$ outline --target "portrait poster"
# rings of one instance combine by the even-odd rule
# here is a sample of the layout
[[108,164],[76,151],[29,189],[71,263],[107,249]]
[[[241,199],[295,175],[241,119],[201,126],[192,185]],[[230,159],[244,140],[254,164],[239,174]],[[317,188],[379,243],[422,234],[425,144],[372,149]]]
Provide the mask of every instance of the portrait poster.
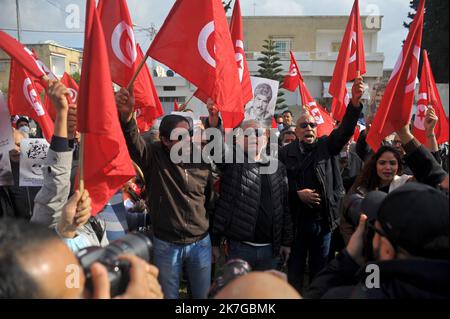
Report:
[[44,139],[23,139],[21,143],[20,166],[19,185],[20,187],[24,186],[39,187],[43,185],[43,175],[42,168],[44,164],[46,159],[49,146],[48,142]]
[[253,92],[253,99],[246,105],[245,110],[245,120],[256,120],[260,122],[267,127],[272,127],[272,119],[274,115],[276,104],[279,87],[279,82],[274,80],[256,77],[251,77],[252,86]]

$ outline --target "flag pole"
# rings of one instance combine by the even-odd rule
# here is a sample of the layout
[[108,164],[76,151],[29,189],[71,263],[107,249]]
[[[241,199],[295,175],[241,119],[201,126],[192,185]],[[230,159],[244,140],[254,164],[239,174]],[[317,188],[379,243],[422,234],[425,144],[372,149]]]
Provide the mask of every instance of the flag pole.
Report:
[[79,172],[79,190],[82,195],[84,192],[85,187],[84,180],[84,147],[85,133],[81,133],[80,139],[80,143],[79,162],[78,166]]
[[148,56],[149,55],[145,55],[143,59],[138,66],[129,83],[127,87],[127,90],[130,91],[133,86],[136,79],[139,73],[144,66],[147,60]]

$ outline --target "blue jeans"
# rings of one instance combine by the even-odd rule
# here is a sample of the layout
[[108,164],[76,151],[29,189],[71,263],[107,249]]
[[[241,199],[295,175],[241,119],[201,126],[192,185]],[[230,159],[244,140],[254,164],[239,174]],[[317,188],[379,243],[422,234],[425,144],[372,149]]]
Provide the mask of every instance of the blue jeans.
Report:
[[297,227],[297,235],[292,248],[288,263],[288,277],[289,283],[293,286],[300,292],[304,286],[304,277],[306,266],[306,261],[308,256],[309,270],[309,276],[310,282],[315,276],[315,275],[323,269],[327,263],[330,248],[331,234],[329,227],[322,222],[318,221],[303,220],[299,220],[299,224]]
[[278,262],[278,258],[273,256],[273,249],[272,245],[260,247],[253,246],[236,241],[228,240],[229,246],[229,255],[227,258],[228,260],[235,259],[241,259],[248,262],[254,271],[255,270],[262,271],[276,269]]
[[207,237],[193,244],[181,245],[174,244],[160,240],[154,237],[154,264],[159,268],[159,281],[166,299],[178,299],[180,282],[183,265],[185,264],[191,292],[194,299],[206,299],[210,287],[211,277],[212,249],[209,234]]

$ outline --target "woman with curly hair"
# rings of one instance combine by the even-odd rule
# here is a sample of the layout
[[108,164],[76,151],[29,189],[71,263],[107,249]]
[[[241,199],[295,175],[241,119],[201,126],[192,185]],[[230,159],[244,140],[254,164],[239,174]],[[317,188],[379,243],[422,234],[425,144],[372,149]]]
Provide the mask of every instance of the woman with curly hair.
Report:
[[346,244],[353,233],[356,225],[353,225],[353,219],[350,215],[352,205],[359,199],[364,198],[367,193],[376,190],[388,193],[403,185],[414,177],[403,173],[403,168],[401,156],[398,150],[390,146],[382,146],[378,151],[369,158],[365,164],[361,173],[344,199],[340,226],[340,230]]

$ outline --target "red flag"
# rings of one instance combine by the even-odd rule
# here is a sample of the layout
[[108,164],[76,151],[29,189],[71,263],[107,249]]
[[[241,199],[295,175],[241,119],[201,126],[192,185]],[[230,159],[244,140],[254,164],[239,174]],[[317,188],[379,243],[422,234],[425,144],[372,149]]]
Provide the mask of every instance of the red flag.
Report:
[[429,61],[427,51],[423,50],[423,61],[419,92],[419,98],[414,122],[413,131],[414,136],[423,144],[427,143],[426,133],[424,126],[425,115],[429,106],[431,105],[435,111],[438,121],[434,130],[437,142],[442,144],[449,140],[449,125],[439,94],[431,67]]
[[340,49],[339,54],[337,59],[329,89],[329,93],[333,96],[332,111],[333,118],[341,122],[345,114],[347,105],[350,101],[347,90],[346,85],[347,82],[352,81],[357,77],[357,71],[360,71],[360,75],[366,74],[366,65],[364,51],[364,42],[360,17],[359,8],[359,0],[355,0]]
[[[244,43],[242,20],[240,5],[239,0],[236,0],[232,16],[230,23],[230,30],[233,43],[235,47],[235,58],[237,63],[239,79],[241,83],[242,89],[242,93],[244,105],[246,105],[253,97],[253,91],[245,52]],[[207,94],[198,89],[194,94],[194,96],[206,104],[209,97]]]
[[224,122],[224,126],[228,128],[237,126],[244,119],[244,105],[242,97],[242,88],[239,80],[234,48],[221,0],[207,0],[203,1],[191,0],[177,0],[152,44],[147,53],[151,57],[166,65],[188,80],[216,102],[221,113]]
[[180,107],[176,100],[174,102],[174,112],[178,112],[180,109]]
[[101,20],[105,36],[109,59],[112,81],[123,87],[127,87],[137,67],[137,57],[138,57],[135,38],[131,19],[127,5],[126,0],[100,0],[98,6],[98,10]]
[[231,36],[233,43],[235,47],[235,58],[237,63],[239,79],[242,87],[242,100],[245,106],[253,97],[253,92],[249,69],[248,68],[244,45],[244,40],[242,20],[240,4],[240,0],[236,0],[235,3],[230,23],[230,28]]
[[78,130],[84,134],[84,173],[85,187],[89,191],[92,202],[92,214],[96,215],[116,192],[121,187],[136,174],[134,170],[121,129],[115,102],[107,56],[107,50],[100,20],[95,4],[95,0],[87,0],[83,61],[78,102]]
[[314,102],[309,102],[308,107],[309,105],[309,111],[313,117],[314,117],[318,126],[317,127],[317,135],[318,137],[331,135],[330,134],[334,128],[334,121],[329,113],[320,105],[313,101]]
[[45,138],[50,141],[54,131],[54,125],[48,113],[43,105],[39,95],[38,90],[34,84],[34,78],[28,74],[26,70],[14,59],[12,59],[10,73],[8,99],[8,103],[10,114],[16,114],[25,115],[31,118],[37,122],[41,128]]
[[[159,99],[149,70],[147,65],[144,65],[142,70],[139,73],[134,83],[134,91],[136,107],[136,118],[138,127],[141,132],[146,132],[152,127],[155,119],[161,117],[164,113],[163,108]],[[137,63],[140,63],[144,57],[144,55],[139,45],[137,45],[137,50],[138,54]]]
[[410,122],[415,90],[415,83],[418,71],[422,37],[424,14],[424,5],[425,1],[421,0],[415,17],[410,27],[408,35],[393,71],[390,79],[366,140],[368,144],[374,151],[378,150],[384,138],[389,135],[405,126]]
[[31,77],[40,78],[45,75],[44,71],[42,70],[40,66],[32,56],[32,52],[15,39],[4,32],[0,30],[0,48],[4,50],[7,54],[24,68]]
[[295,91],[299,86],[302,103],[316,120],[316,122],[318,125],[317,131],[318,137],[324,136],[330,134],[334,128],[334,122],[330,115],[326,111],[323,107],[316,102],[309,92],[305,84],[296,60],[292,51],[290,53],[291,59],[290,70],[288,74],[285,78],[282,87],[290,91]]
[[353,140],[356,141],[358,141],[360,135],[362,131],[366,130],[366,126],[358,122],[357,127],[356,125],[355,131],[353,136]]
[[[64,86],[68,89],[71,103],[77,104],[79,87],[75,80],[67,73],[65,72],[63,76],[60,81]],[[53,121],[55,121],[56,117],[56,111],[49,97],[46,93],[45,98],[45,107]]]
[[283,88],[292,92],[296,90],[299,85],[300,80],[304,80],[301,77],[299,70],[300,70],[298,66],[297,62],[292,51],[290,51],[290,55],[291,59],[290,64],[289,73],[285,76],[283,84]]

